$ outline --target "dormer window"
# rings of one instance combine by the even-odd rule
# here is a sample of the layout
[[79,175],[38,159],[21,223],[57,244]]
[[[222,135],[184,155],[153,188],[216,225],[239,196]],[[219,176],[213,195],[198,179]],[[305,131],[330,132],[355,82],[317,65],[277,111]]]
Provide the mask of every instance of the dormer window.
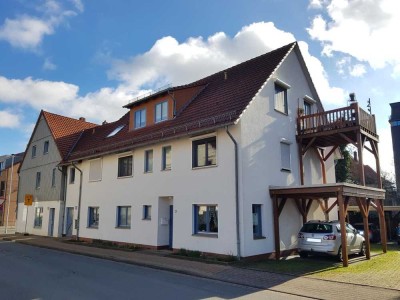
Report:
[[156,123],[167,120],[168,116],[168,102],[166,101],[159,103],[155,106],[155,123]]
[[135,129],[141,128],[146,126],[146,109],[143,109],[136,111],[134,115],[134,119]]

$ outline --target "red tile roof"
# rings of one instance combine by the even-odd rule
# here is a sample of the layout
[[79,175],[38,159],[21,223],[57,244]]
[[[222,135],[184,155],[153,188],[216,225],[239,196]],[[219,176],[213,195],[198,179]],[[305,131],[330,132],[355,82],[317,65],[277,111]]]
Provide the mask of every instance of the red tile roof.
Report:
[[[125,114],[120,120],[84,131],[78,143],[67,159],[69,161],[82,159],[119,151],[129,150],[140,145],[158,142],[185,134],[209,130],[231,124],[238,120],[241,115],[249,104],[283,60],[298,43],[292,43],[285,46],[222,71],[187,85],[176,87],[180,88],[198,86],[204,86],[200,93],[194,97],[174,119],[166,121],[150,126],[135,130],[128,131],[129,113]],[[106,136],[120,125],[126,125],[121,131],[112,137]]]
[[84,121],[86,120],[75,119],[43,111],[41,113],[46,121],[52,134],[58,149],[62,158],[65,158],[71,149],[77,141],[78,138],[83,130],[97,126],[99,125],[92,123]]

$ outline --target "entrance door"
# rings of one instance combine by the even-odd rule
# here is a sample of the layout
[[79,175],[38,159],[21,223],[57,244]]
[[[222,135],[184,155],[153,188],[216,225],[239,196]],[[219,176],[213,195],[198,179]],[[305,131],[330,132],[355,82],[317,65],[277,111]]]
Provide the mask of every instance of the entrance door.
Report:
[[48,230],[48,234],[49,236],[53,236],[54,230],[54,222],[55,212],[55,208],[50,208],[49,213],[49,217]]
[[172,249],[173,245],[173,205],[170,205],[169,208],[169,248]]
[[66,231],[66,236],[72,236],[73,222],[73,214],[74,208],[72,207],[67,207],[67,213],[66,228],[65,233]]

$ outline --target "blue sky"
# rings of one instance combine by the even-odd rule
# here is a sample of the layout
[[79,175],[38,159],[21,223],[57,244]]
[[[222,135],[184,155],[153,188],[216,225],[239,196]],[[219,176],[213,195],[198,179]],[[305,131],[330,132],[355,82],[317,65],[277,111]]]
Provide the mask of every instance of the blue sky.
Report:
[[398,28],[400,28],[400,2],[395,0],[250,0],[133,1],[123,0],[29,0],[2,0],[0,6],[0,155],[24,151],[39,113],[41,109],[76,118],[83,116],[94,122],[117,120],[126,111],[121,107],[135,96],[169,83],[176,85],[192,81],[297,40],[325,108],[331,109],[347,105],[348,92],[355,92],[362,108],[366,109],[367,99],[371,98],[372,112],[376,113],[383,171],[393,172],[393,158],[389,123],[390,103],[400,101],[399,83],[400,79],[400,52]]

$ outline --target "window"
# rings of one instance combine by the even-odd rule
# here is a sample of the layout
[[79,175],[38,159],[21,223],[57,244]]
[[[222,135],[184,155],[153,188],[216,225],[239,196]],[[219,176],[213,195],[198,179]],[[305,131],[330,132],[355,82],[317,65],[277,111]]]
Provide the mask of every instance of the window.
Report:
[[89,174],[89,181],[101,181],[102,179],[102,160],[100,159],[94,159],[96,160],[91,160],[89,164],[90,165]]
[[134,123],[135,129],[141,128],[146,126],[146,109],[142,109],[135,112],[134,117],[135,118]]
[[132,176],[132,156],[126,156],[124,157],[120,157],[118,160],[118,177],[121,177]]
[[41,184],[41,172],[36,172],[36,183],[35,185],[36,189],[39,189]]
[[55,187],[56,183],[56,168],[53,168],[52,173],[52,179],[51,186],[54,187]]
[[70,171],[70,175],[69,182],[70,184],[74,184],[75,180],[75,168],[71,168]]
[[193,155],[192,158],[192,164],[193,168],[198,167],[214,165],[216,165],[216,137],[211,137],[209,138],[203,139],[201,140],[193,141],[192,146]]
[[131,224],[131,206],[118,206],[117,209],[117,227],[130,228]]
[[280,85],[275,83],[275,110],[276,110],[285,114],[288,114],[287,99],[287,89],[284,87]]
[[39,228],[42,227],[42,221],[43,207],[36,207],[35,209],[34,226],[35,228]]
[[88,227],[97,228],[98,228],[99,222],[99,207],[89,207],[88,210]]
[[145,155],[144,170],[147,174],[148,173],[153,171],[153,150],[147,150],[146,152],[145,150]]
[[160,103],[155,106],[155,121],[156,123],[159,122],[166,120],[167,120],[168,116],[168,102],[166,101]]
[[151,205],[144,205],[143,208],[143,219],[146,220],[151,220]]
[[171,146],[167,146],[162,148],[162,170],[170,170],[171,168]]
[[36,146],[35,144],[32,148],[32,153],[31,154],[32,158],[36,157]]
[[5,181],[1,181],[0,184],[0,197],[4,197],[5,195]]
[[124,128],[124,125],[121,125],[119,126],[112,131],[112,132],[107,135],[107,137],[111,137],[115,135]]
[[262,236],[262,232],[261,213],[261,205],[259,204],[253,204],[252,207],[253,228],[253,237],[256,238],[261,238]]
[[288,171],[292,170],[291,169],[291,162],[290,147],[290,143],[286,142],[287,141],[283,141],[280,143],[281,151],[281,170]]
[[311,115],[312,113],[312,104],[308,102],[305,101],[304,104],[304,115]]
[[218,233],[218,206],[214,205],[194,205],[194,234],[201,233]]
[[45,141],[44,143],[43,154],[47,154],[49,150],[49,141]]

